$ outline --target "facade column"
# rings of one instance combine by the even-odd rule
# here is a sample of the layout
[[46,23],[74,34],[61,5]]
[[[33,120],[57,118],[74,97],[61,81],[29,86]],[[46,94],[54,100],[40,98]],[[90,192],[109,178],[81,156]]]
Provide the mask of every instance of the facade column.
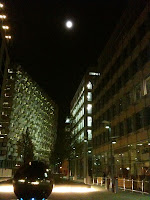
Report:
[[87,184],[88,182],[88,155],[87,157],[88,149],[88,144],[87,140],[84,140],[84,148],[83,146],[84,150],[84,183]]
[[77,180],[77,159],[75,157],[75,168],[73,180]]

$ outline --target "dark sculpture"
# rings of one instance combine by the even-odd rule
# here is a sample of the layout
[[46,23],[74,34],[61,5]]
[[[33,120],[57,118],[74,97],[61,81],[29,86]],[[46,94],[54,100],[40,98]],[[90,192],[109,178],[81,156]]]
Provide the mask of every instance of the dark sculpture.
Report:
[[14,176],[13,184],[14,188],[15,195],[21,200],[32,199],[41,200],[47,198],[51,194],[53,187],[53,181],[52,176],[50,171],[47,167],[43,162],[35,161],[33,161],[20,167],[16,172]]

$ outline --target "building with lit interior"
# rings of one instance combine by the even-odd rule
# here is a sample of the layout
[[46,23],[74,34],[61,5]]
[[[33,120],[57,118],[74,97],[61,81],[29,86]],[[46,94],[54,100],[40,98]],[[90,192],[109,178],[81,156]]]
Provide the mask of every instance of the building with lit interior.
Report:
[[111,173],[111,168],[114,168],[113,176],[133,178],[148,176],[150,175],[150,66],[150,8],[146,1],[136,0],[138,1],[132,1],[122,16],[120,21],[103,51],[98,60],[98,67],[101,73],[101,75],[96,82],[93,93],[93,164],[93,176],[103,176],[103,173],[107,174]]
[[89,70],[88,70],[84,76],[77,90],[71,103],[70,111],[71,117],[70,116],[71,129],[73,141],[72,143],[73,155],[71,159],[71,163],[70,165],[72,174],[75,180],[78,178],[83,178],[85,183],[89,182],[89,176],[91,176],[92,162],[92,95],[93,85],[95,80],[99,75],[100,74]]
[[[5,135],[7,139],[6,144],[5,154],[0,159],[8,163],[13,163],[22,162],[22,158],[18,151],[18,142],[22,135],[26,133],[27,128],[31,136],[34,149],[34,160],[40,160],[48,164],[54,145],[56,137],[57,125],[57,120],[58,110],[57,106],[54,102],[38,85],[21,67],[17,67],[17,69],[8,69],[8,75],[6,80],[4,89],[5,93],[4,95],[5,97],[3,101],[2,119],[2,131]],[[3,128],[3,124],[7,122],[7,128]]]
[[[5,84],[9,85],[11,81],[11,78],[8,82],[7,76],[9,73],[10,59],[8,53],[7,43],[3,30],[0,28],[0,65],[0,168],[3,166],[1,160],[5,157],[6,153],[7,146],[6,143],[7,140],[6,135],[8,132],[8,119],[3,114],[6,109],[8,113],[10,112],[10,108],[9,105],[5,105],[4,103],[6,98]],[[2,130],[3,128],[3,132]]]

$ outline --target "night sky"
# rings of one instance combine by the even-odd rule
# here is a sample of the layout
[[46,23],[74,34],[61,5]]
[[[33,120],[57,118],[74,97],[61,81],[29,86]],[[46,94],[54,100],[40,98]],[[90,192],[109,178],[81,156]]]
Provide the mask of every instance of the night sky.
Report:
[[[127,0],[78,0],[67,1],[63,0],[9,0],[4,1],[6,9],[4,11],[8,16],[8,23],[10,26],[10,32],[12,36],[13,48],[13,57],[18,63],[22,65],[25,69],[32,77],[49,95],[59,106],[60,121],[63,123],[66,115],[68,115],[69,111],[70,103],[87,68],[90,66],[97,64],[97,60],[101,52],[110,36],[124,9],[127,3]],[[73,20],[74,28],[70,30],[66,29],[65,22],[68,19]]]

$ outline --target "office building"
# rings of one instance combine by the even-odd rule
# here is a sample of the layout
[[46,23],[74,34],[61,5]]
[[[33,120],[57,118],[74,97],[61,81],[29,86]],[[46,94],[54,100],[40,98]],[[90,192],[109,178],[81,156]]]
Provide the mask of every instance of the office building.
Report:
[[128,7],[122,16],[115,30],[110,38],[98,60],[98,67],[101,74],[95,85],[93,93],[93,139],[93,176],[103,176],[104,172],[107,176],[111,171],[112,167],[114,170],[113,175],[119,177],[137,178],[150,175],[150,66],[150,6],[149,2],[137,0],[138,1],[131,0]]
[[91,69],[87,71],[82,80],[77,90],[71,103],[70,111],[71,117],[70,116],[71,124],[71,128],[73,140],[72,147],[73,151],[73,155],[70,166],[71,166],[71,171],[73,176],[75,180],[78,178],[83,179],[86,184],[90,181],[90,177],[92,173],[91,168],[92,170],[92,93],[93,87],[95,80],[99,75],[99,73],[97,73]]
[[[18,149],[18,142],[22,135],[28,130],[31,136],[32,141],[34,148],[34,160],[40,160],[48,164],[54,145],[56,137],[57,125],[57,120],[58,110],[57,106],[54,102],[24,70],[20,66],[13,69],[8,69],[8,75],[5,83],[4,92],[5,90],[4,96],[2,114],[2,129],[3,135],[7,138],[5,144],[6,148],[4,153],[1,157],[1,159],[7,166],[9,163],[13,164],[22,162],[22,155],[19,154]],[[3,125],[7,123],[7,130]]]

